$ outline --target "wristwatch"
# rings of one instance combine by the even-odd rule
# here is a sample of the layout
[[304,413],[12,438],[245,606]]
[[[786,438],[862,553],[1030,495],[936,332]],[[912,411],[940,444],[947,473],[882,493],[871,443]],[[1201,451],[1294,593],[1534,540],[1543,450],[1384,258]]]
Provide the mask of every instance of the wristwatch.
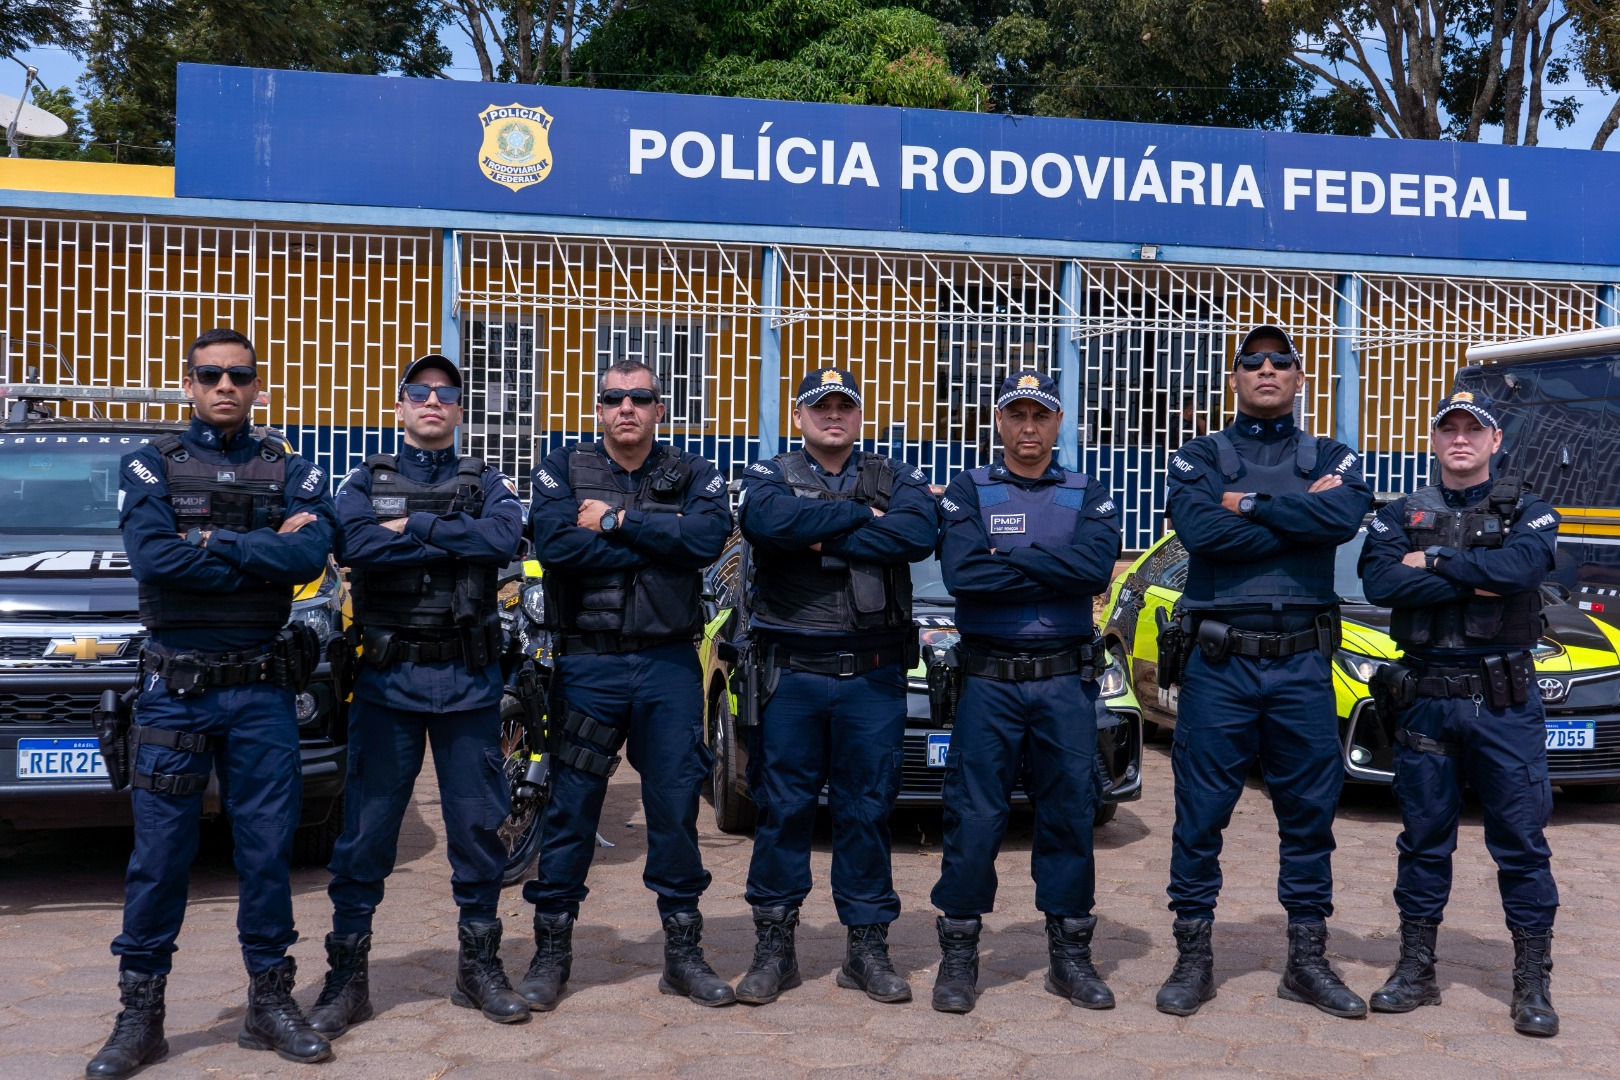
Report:
[[611,533],[620,525],[620,511],[615,508],[611,508],[602,515],[599,524],[600,531],[604,534]]
[[1251,517],[1257,506],[1257,494],[1252,492],[1242,495],[1238,503],[1238,512],[1245,517]]
[[1424,553],[1425,559],[1425,569],[1430,572],[1436,571],[1438,560],[1444,556],[1444,548],[1438,545],[1434,545],[1425,549]]
[[200,547],[206,547],[206,538],[200,527],[195,526],[188,530],[184,537],[185,541],[193,546]]

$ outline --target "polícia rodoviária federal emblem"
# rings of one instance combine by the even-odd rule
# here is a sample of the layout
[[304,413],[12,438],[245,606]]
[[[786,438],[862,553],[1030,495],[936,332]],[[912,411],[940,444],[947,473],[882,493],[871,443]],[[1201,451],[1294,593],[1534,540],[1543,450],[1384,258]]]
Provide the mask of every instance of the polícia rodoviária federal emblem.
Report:
[[516,191],[538,184],[546,178],[553,166],[548,136],[554,118],[542,108],[512,104],[503,106],[491,105],[478,115],[484,131],[479,154],[479,167],[487,179]]

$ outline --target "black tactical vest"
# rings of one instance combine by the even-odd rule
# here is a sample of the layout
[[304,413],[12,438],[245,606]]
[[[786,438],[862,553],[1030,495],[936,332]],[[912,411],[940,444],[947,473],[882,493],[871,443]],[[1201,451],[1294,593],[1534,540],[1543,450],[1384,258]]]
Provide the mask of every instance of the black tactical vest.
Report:
[[[669,639],[694,636],[701,628],[701,572],[656,564],[636,570],[601,574],[575,574],[548,571],[544,577],[549,628],[570,633],[616,633],[628,638]],[[645,513],[679,513],[684,505],[693,473],[673,447],[657,446],[636,492],[627,493],[618,485],[609,457],[594,444],[579,444],[568,456],[568,479],[577,501],[598,500],[621,511],[636,510]]]
[[[402,630],[444,631],[444,636],[458,628],[497,616],[496,578],[489,568],[460,559],[440,559],[415,567],[351,569],[356,619],[363,627]],[[441,516],[460,512],[479,518],[486,498],[480,482],[487,465],[482,459],[460,457],[455,472],[438,485],[415,481],[402,474],[396,455],[374,455],[363,462],[372,475],[371,503],[380,522],[420,512]]]
[[[911,632],[912,585],[909,565],[891,566],[824,558],[820,552],[806,551],[787,553],[750,549],[753,572],[752,609],[769,623],[812,632]],[[857,478],[853,491],[831,492],[822,476],[814,471],[803,450],[777,455],[785,479],[799,497],[856,502],[886,512],[892,495],[895,473],[887,457],[860,452],[857,459]]]
[[[286,518],[286,453],[268,440],[260,440],[258,454],[241,464],[203,462],[186,449],[178,436],[169,433],[152,441],[161,456],[168,485],[168,497],[181,532],[195,527],[207,530],[240,532],[279,527]],[[280,630],[290,617],[293,588],[285,585],[251,584],[231,593],[203,592],[139,583],[139,618],[151,632],[216,626],[227,620],[234,628]]]
[[[1294,545],[1281,554],[1240,562],[1216,560],[1191,553],[1184,604],[1189,610],[1264,607],[1322,608],[1337,605],[1340,599],[1334,584],[1335,547],[1328,545]],[[1241,457],[1225,431],[1207,436],[1215,441],[1225,492],[1256,492],[1273,496],[1308,492],[1318,456],[1318,438],[1301,431],[1294,454],[1266,467]]]
[[[1510,596],[1486,597],[1477,595],[1438,605],[1393,608],[1390,635],[1404,648],[1471,649],[1492,646],[1508,649],[1532,648],[1542,635],[1544,623],[1541,592],[1538,588]],[[1504,476],[1494,484],[1482,504],[1459,510],[1448,507],[1439,486],[1431,485],[1419,489],[1406,499],[1404,526],[1412,552],[1439,545],[1460,550],[1501,547],[1512,524],[1518,520],[1523,504],[1523,485],[1518,477]]]

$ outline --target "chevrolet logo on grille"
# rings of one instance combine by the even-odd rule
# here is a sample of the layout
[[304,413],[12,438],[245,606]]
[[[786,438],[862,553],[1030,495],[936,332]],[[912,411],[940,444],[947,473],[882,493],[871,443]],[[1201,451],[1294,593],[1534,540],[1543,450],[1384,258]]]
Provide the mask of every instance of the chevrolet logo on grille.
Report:
[[53,639],[44,655],[48,657],[66,657],[78,662],[93,663],[101,660],[121,657],[129,647],[130,639],[102,639],[94,637],[75,637],[68,639]]

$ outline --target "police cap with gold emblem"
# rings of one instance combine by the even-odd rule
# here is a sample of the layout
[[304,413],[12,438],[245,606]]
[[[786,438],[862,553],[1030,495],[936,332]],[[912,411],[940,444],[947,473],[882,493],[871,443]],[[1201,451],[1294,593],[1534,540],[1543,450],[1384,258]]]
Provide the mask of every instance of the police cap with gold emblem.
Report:
[[1438,406],[1431,422],[1431,429],[1437,428],[1449,413],[1460,410],[1464,411],[1475,417],[1486,428],[1500,428],[1500,423],[1491,410],[1493,402],[1484,396],[1468,391],[1457,391],[1444,399]]
[[862,400],[858,384],[854,376],[844,369],[824,368],[810,371],[800,382],[795,399],[796,404],[803,406],[810,405],[831,393],[837,392],[848,396],[858,408],[862,405]]
[[1017,399],[1028,399],[1036,401],[1054,411],[1062,411],[1062,404],[1055,381],[1048,375],[1035,371],[1013,372],[1003,380],[996,402],[996,408],[1001,409]]

